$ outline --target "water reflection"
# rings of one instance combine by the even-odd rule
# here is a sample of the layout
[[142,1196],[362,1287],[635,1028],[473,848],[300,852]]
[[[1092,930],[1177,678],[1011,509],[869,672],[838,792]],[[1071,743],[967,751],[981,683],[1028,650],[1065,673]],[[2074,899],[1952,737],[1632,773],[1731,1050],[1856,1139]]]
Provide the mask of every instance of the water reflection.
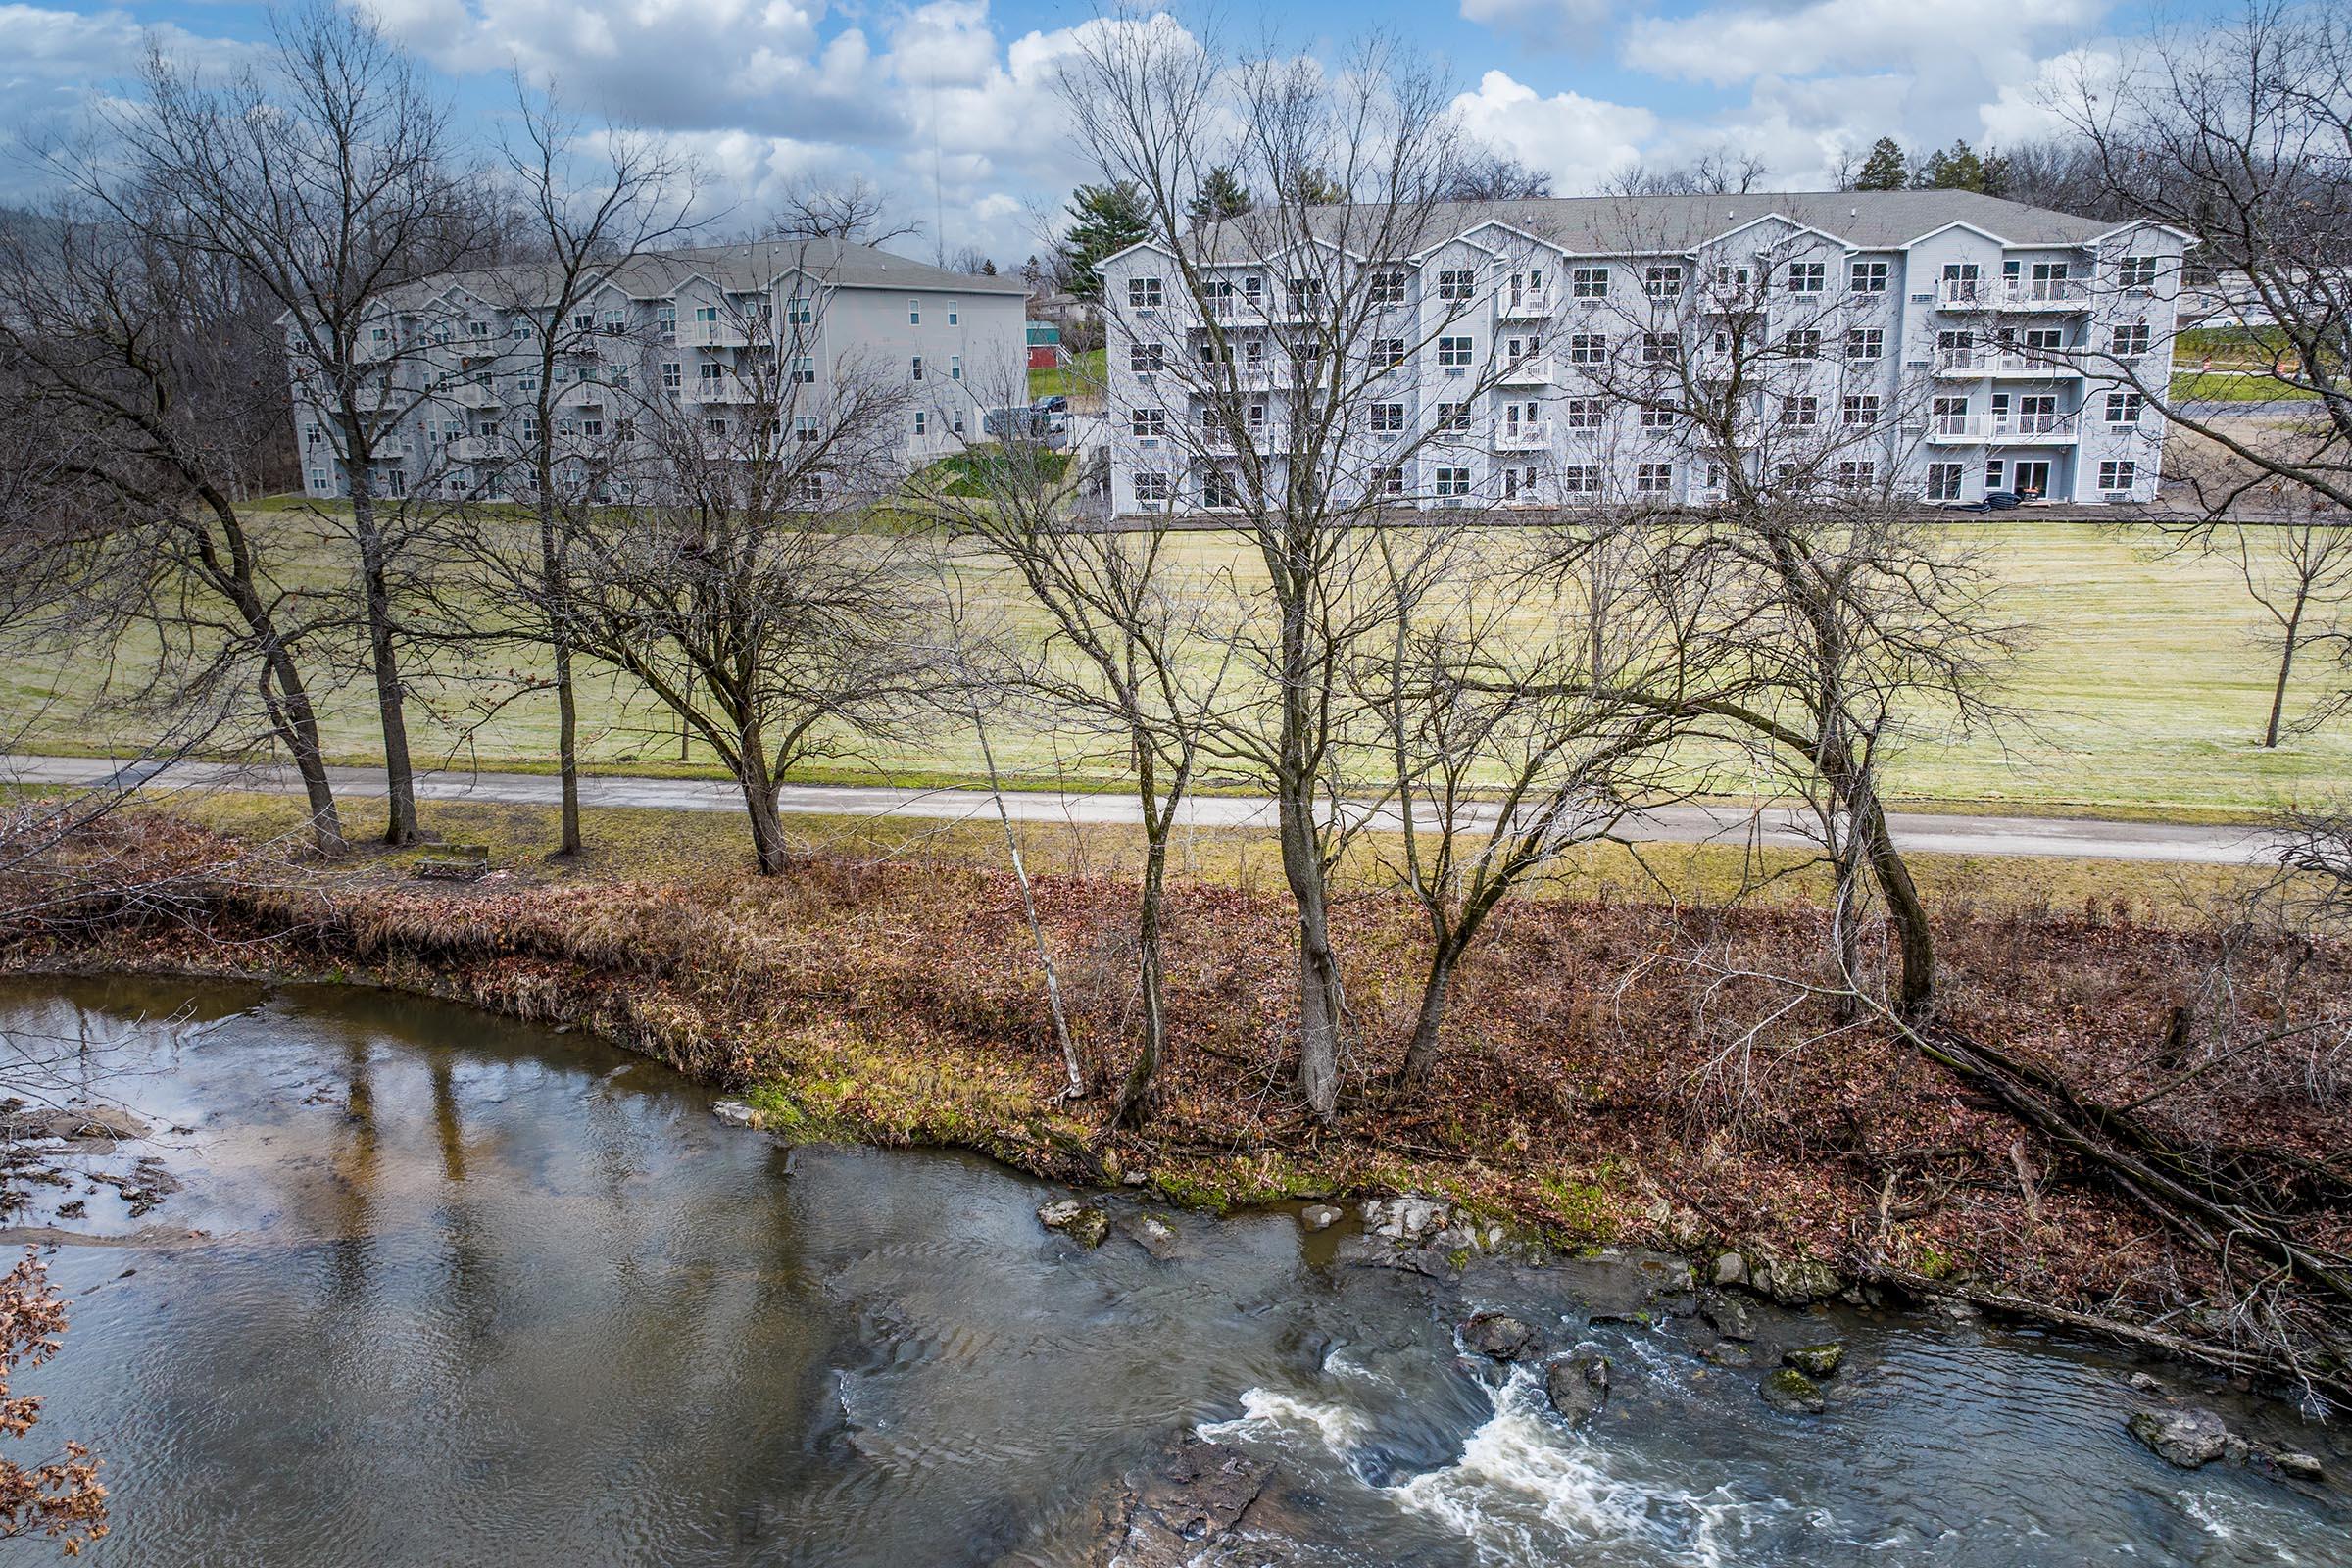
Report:
[[[1525,1377],[1504,1381],[1454,1354],[1455,1295],[1417,1276],[1336,1266],[1282,1214],[1219,1224],[1180,1215],[1177,1255],[1158,1261],[1125,1237],[1081,1254],[1033,1220],[1046,1190],[972,1158],[783,1148],[713,1122],[704,1093],[638,1058],[454,1007],[366,991],[244,992],[118,984],[0,993],[0,1017],[67,1026],[94,1017],[144,1055],[123,1091],[161,1128],[185,1190],[158,1216],[213,1237],[196,1248],[64,1249],[54,1268],[76,1301],[67,1352],[38,1376],[48,1433],[91,1435],[108,1456],[120,1513],[97,1562],[1056,1564],[1090,1560],[1104,1485],[1182,1428],[1203,1425],[1278,1467],[1242,1563],[1760,1563],[2341,1562],[2341,1503],[2234,1470],[2174,1473],[2122,1438],[2119,1377],[2082,1350],[1847,1318],[1788,1325],[1790,1336],[1838,1332],[1855,1347],[1829,1416],[1807,1425],[1765,1412],[1748,1374],[1704,1369],[1670,1333],[1590,1326],[1558,1275],[1489,1276],[1471,1287],[1606,1350],[1618,1370],[1612,1403],[1587,1436],[1564,1433]],[[201,1028],[134,1028],[193,996]]]

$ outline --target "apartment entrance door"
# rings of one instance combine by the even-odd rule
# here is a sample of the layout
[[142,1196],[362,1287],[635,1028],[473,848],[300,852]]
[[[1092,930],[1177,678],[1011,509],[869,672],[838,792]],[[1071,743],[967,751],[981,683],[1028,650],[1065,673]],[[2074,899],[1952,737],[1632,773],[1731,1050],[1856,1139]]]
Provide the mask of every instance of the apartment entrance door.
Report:
[[2048,493],[2051,464],[2045,460],[2020,460],[2013,464],[2013,492],[2026,499],[2044,499]]

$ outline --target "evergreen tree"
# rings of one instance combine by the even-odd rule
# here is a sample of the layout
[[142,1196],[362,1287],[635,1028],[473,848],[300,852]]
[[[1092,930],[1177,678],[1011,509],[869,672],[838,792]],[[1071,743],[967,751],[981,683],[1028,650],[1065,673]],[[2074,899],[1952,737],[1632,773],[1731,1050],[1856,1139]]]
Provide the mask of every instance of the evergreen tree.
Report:
[[1224,220],[1248,213],[1252,205],[1251,195],[1231,166],[1219,165],[1208,170],[1199,191],[1188,206],[1188,216],[1197,225]]
[[1882,136],[1874,144],[1853,179],[1852,188],[1858,190],[1889,190],[1901,188],[1907,183],[1906,158],[1901,146],[1890,137]]
[[1290,179],[1290,198],[1298,205],[1334,205],[1349,201],[1348,192],[1320,168],[1302,167]]
[[1150,236],[1151,226],[1141,194],[1131,182],[1116,182],[1106,185],[1080,185],[1067,209],[1073,221],[1057,252],[1069,293],[1081,299],[1100,302],[1102,281],[1097,269],[1102,260]]
[[1993,154],[1981,155],[1963,139],[1956,139],[1950,148],[1934,151],[1914,172],[1911,183],[1917,188],[1957,189],[1998,195],[2006,184],[2007,167],[2005,161]]

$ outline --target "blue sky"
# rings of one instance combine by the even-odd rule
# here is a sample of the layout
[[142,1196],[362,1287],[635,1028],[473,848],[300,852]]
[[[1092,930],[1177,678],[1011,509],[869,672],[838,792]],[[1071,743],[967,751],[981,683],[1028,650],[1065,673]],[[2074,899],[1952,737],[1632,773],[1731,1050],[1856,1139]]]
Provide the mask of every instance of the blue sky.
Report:
[[[1054,211],[1085,171],[1061,135],[1050,86],[1054,61],[1095,8],[1040,0],[372,0],[383,24],[441,71],[469,129],[491,135],[511,62],[559,84],[573,108],[671,132],[695,149],[714,195],[747,221],[795,175],[863,174],[893,194],[933,244],[935,171],[940,233],[948,249],[975,243],[1007,265],[1041,248]],[[1392,30],[1449,70],[1467,124],[1576,193],[1633,161],[1673,164],[1721,147],[1761,159],[1784,187],[1817,187],[1840,152],[1889,132],[1913,144],[2019,139],[2046,126],[2036,88],[2049,74],[2109,57],[2159,23],[2149,6],[2089,0],[1675,0],[1626,6],[1599,0],[1433,0],[1418,7],[1308,0],[1267,12],[1226,1],[1216,15],[1227,36],[1255,42],[1272,17],[1284,44],[1329,55],[1366,26]],[[265,8],[238,0],[90,4],[73,0],[0,2],[0,128],[37,135],[71,125],[94,96],[117,88],[150,33],[177,56],[229,67],[267,34]],[[0,155],[0,200],[33,194],[37,171],[16,152]]]

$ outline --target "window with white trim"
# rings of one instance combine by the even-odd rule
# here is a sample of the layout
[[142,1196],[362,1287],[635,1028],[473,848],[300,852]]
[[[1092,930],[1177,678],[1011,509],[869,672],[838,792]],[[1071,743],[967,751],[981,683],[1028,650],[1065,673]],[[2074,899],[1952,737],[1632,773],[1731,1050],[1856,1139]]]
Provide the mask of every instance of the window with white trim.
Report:
[[2000,491],[2005,483],[2006,473],[2006,465],[2005,460],[1995,458],[1987,461],[1984,466],[1984,480],[1986,493],[1991,494]]
[[1598,365],[1607,362],[1606,335],[1597,333],[1571,334],[1569,339],[1568,360],[1571,365]]
[[1813,360],[1820,357],[1822,333],[1818,330],[1808,328],[1789,331],[1783,339],[1784,352],[1788,359]]
[[2107,460],[2099,464],[2099,489],[2105,493],[2129,492],[2134,485],[2136,477],[2136,463],[2129,460]]
[[2111,425],[2135,425],[2140,421],[2144,407],[2143,395],[2134,391],[2114,390],[2106,393],[2104,404],[2105,422]]
[[1577,299],[1603,299],[1609,295],[1610,270],[1604,266],[1587,266],[1571,269],[1571,296]]
[[1787,291],[1797,294],[1819,294],[1826,290],[1826,264],[1819,262],[1797,262],[1789,265],[1787,273]]
[[1603,425],[1605,416],[1603,400],[1595,398],[1570,398],[1563,403],[1563,422],[1567,429],[1596,429]]
[[1599,466],[1592,464],[1573,464],[1562,466],[1557,469],[1561,491],[1572,494],[1597,494],[1601,487]]
[[1399,368],[1406,363],[1406,342],[1402,337],[1375,338],[1371,345],[1371,363],[1374,370],[1385,370]]
[[814,444],[820,439],[820,427],[818,418],[814,416],[801,415],[794,417],[794,432],[796,440],[805,444]]
[[928,411],[917,409],[912,412],[912,434],[919,439],[928,434]]
[[1403,305],[1406,301],[1408,274],[1403,269],[1383,268],[1372,270],[1368,281],[1368,302],[1375,307]]
[[1925,499],[1932,501],[1955,501],[1962,498],[1965,480],[1965,465],[1955,462],[1931,464],[1927,466]]
[[2138,357],[2148,353],[2151,346],[2151,333],[2149,324],[2145,322],[2116,323],[2111,329],[2109,352],[2116,357]]
[[1635,490],[1642,493],[1652,494],[1665,493],[1671,489],[1673,476],[1673,465],[1665,463],[1643,463],[1637,466]]
[[961,355],[952,355],[950,366],[950,379],[954,382],[960,382],[962,378]]
[[1845,335],[1845,358],[1850,361],[1867,362],[1882,360],[1885,350],[1885,330],[1880,328],[1849,328]]
[[1405,493],[1404,471],[1401,465],[1386,465],[1375,470],[1374,489],[1378,494],[1391,497],[1402,497]]
[[1167,429],[1166,411],[1162,408],[1139,408],[1131,410],[1131,432],[1134,437],[1153,439],[1164,437]]
[[1671,299],[1680,295],[1684,285],[1684,268],[1678,264],[1649,265],[1645,270],[1644,280],[1645,293],[1653,300]]
[[1142,470],[1135,474],[1133,484],[1135,500],[1140,505],[1162,505],[1168,501],[1170,493],[1169,476],[1164,470]]
[[2156,282],[2159,258],[2152,256],[2124,256],[2118,262],[2118,283],[2122,289],[2145,291],[2153,289]]
[[1471,411],[1468,402],[1440,402],[1435,405],[1435,422],[1433,428],[1440,433],[1467,433],[1471,427]]
[[1811,396],[1791,396],[1783,398],[1779,412],[1779,423],[1785,427],[1812,427],[1819,423],[1819,398]]
[[1642,333],[1642,363],[1654,366],[1676,363],[1680,356],[1680,334],[1676,332],[1653,332]]
[[921,302],[916,299],[909,299],[907,305],[907,314],[909,324],[921,324]]
[[1887,292],[1889,285],[1890,268],[1886,260],[1873,261],[1855,261],[1849,264],[1849,291],[1859,294],[1882,294]]
[[1156,373],[1164,368],[1164,345],[1157,342],[1135,342],[1130,345],[1130,370],[1140,374]]
[[1164,303],[1163,279],[1156,275],[1132,277],[1127,280],[1128,304],[1132,309],[1156,309]]
[[1643,429],[1671,429],[1676,426],[1677,415],[1673,409],[1644,406],[1640,410],[1639,424]]
[[1877,395],[1851,395],[1843,398],[1841,411],[1842,422],[1848,426],[1868,426],[1876,423],[1879,419],[1881,400]]
[[1441,336],[1438,341],[1437,361],[1441,368],[1460,368],[1471,366],[1474,354],[1474,340],[1466,336]]
[[1375,402],[1370,407],[1370,428],[1373,433],[1392,434],[1403,432],[1405,425],[1405,405],[1400,402]]
[[1470,469],[1466,466],[1441,466],[1434,470],[1434,493],[1440,497],[1452,497],[1467,496],[1470,492]]
[[1867,460],[1849,460],[1839,462],[1837,468],[1837,484],[1841,488],[1851,490],[1873,488],[1876,484],[1876,462]]
[[921,355],[910,356],[910,376],[912,381],[921,382],[924,378],[924,361]]
[[812,356],[801,356],[796,359],[790,379],[797,384],[813,384],[817,378]]
[[1440,270],[1438,276],[1438,298],[1442,301],[1467,301],[1473,297],[1475,288],[1475,270],[1466,269]]

